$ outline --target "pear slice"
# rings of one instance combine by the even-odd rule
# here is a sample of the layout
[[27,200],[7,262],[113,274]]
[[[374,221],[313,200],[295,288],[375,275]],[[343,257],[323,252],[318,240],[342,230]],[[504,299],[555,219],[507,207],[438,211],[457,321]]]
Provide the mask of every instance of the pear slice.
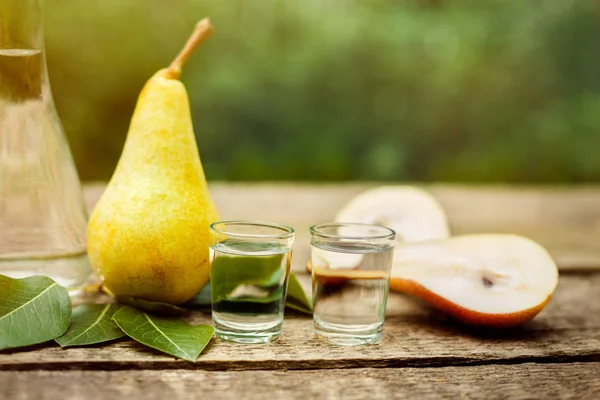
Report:
[[448,238],[450,234],[446,215],[443,209],[434,197],[424,190],[416,187],[408,186],[382,186],[363,192],[345,204],[335,217],[335,222],[355,222],[377,224],[393,229],[396,233],[398,242],[411,242],[416,241]]
[[[379,224],[393,229],[396,233],[396,239],[397,243],[446,238],[450,236],[450,231],[445,212],[433,196],[424,190],[415,186],[382,186],[368,190],[360,194],[345,204],[335,217],[335,222],[353,222]],[[343,254],[315,252],[313,248],[313,260],[307,263],[306,269],[310,272],[314,263],[332,269],[349,269],[358,268],[362,260],[362,255],[356,254],[351,256]],[[353,235],[352,227],[340,228],[340,235]]]
[[410,294],[422,299],[441,311],[467,324],[494,327],[510,327],[519,325],[529,320],[539,313],[549,301],[558,283],[558,270],[553,260],[544,248],[532,240],[515,235],[497,234],[480,234],[453,237],[449,239],[405,244],[396,248],[389,288]]

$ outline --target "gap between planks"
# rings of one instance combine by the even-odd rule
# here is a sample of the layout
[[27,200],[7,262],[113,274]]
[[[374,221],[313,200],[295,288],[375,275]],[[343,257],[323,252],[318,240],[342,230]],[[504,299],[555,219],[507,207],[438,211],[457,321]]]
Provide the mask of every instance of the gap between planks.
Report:
[[573,355],[556,355],[537,357],[520,357],[508,359],[493,359],[479,360],[462,357],[453,357],[406,360],[364,360],[360,359],[326,360],[304,365],[284,362],[275,362],[271,360],[259,361],[240,361],[191,363],[180,360],[153,362],[145,362],[125,361],[105,363],[101,362],[89,362],[81,361],[67,364],[63,363],[26,364],[0,365],[0,371],[145,371],[176,370],[199,371],[321,371],[338,370],[348,370],[368,368],[385,369],[425,369],[455,367],[460,368],[488,366],[510,366],[526,364],[554,365],[578,363],[584,365],[588,363],[600,363],[600,351],[587,354]]
[[410,399],[450,399],[463,398],[492,400],[508,398],[518,400],[537,398],[551,398],[596,399],[600,389],[600,363],[583,363],[544,365],[530,363],[510,366],[491,365],[487,366],[410,369],[383,369],[363,368],[350,370],[338,369],[326,371],[190,371],[184,370],[162,371],[52,371],[0,372],[0,398],[15,400],[47,400],[59,398],[65,400],[87,399],[96,400],[120,398],[154,400],[167,398],[196,399],[201,395],[206,398],[233,399],[325,399],[336,400],[405,398]]

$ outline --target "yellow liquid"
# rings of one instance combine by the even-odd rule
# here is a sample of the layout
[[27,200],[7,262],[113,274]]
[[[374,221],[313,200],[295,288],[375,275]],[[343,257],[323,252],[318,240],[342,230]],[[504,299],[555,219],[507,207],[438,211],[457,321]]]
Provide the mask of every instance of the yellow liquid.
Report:
[[41,50],[27,49],[0,49],[0,99],[4,102],[20,102],[29,99],[41,97],[43,81],[45,74],[43,70],[43,54]]

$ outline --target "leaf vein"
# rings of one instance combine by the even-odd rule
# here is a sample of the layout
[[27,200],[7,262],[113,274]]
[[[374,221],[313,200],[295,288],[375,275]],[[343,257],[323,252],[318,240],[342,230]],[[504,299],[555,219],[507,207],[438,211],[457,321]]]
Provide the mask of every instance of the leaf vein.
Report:
[[81,337],[85,334],[87,335],[89,330],[100,323],[105,314],[107,313],[110,308],[111,304],[107,304],[104,309],[100,315],[93,324],[91,324],[88,328],[84,330],[78,335],[68,342],[65,344],[67,345],[74,342],[77,339]]
[[180,347],[174,342],[159,328],[152,321],[146,313],[144,313],[145,318],[146,318],[151,325],[163,336],[174,346],[178,349],[184,354],[185,354],[189,357],[190,357],[190,353],[189,355],[185,350]]
[[[14,313],[20,309],[28,305],[34,301],[52,288],[57,285],[57,283],[53,283],[41,292],[31,299],[24,303],[20,306],[16,308],[4,315],[0,317],[0,321]],[[35,308],[35,304],[34,302],[34,306]]]

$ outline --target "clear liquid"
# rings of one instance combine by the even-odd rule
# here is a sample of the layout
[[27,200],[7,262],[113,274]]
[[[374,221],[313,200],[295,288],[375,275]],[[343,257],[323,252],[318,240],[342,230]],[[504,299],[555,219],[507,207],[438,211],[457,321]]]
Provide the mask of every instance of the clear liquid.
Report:
[[322,244],[312,246],[312,264],[314,320],[316,334],[334,343],[345,345],[351,345],[377,342],[380,338],[385,316],[385,311],[389,286],[389,277],[393,255],[393,247],[351,243],[338,243],[334,245]]
[[282,325],[291,255],[289,248],[276,244],[233,241],[225,241],[213,247],[214,255],[211,270],[211,288],[213,321],[217,337],[244,343],[262,343],[274,340],[280,335]]
[[0,274],[18,278],[41,274],[49,276],[64,286],[73,289],[83,285],[92,272],[86,256],[86,236],[87,214],[78,177],[58,118],[56,114],[47,82],[43,51],[34,49],[0,49]]

